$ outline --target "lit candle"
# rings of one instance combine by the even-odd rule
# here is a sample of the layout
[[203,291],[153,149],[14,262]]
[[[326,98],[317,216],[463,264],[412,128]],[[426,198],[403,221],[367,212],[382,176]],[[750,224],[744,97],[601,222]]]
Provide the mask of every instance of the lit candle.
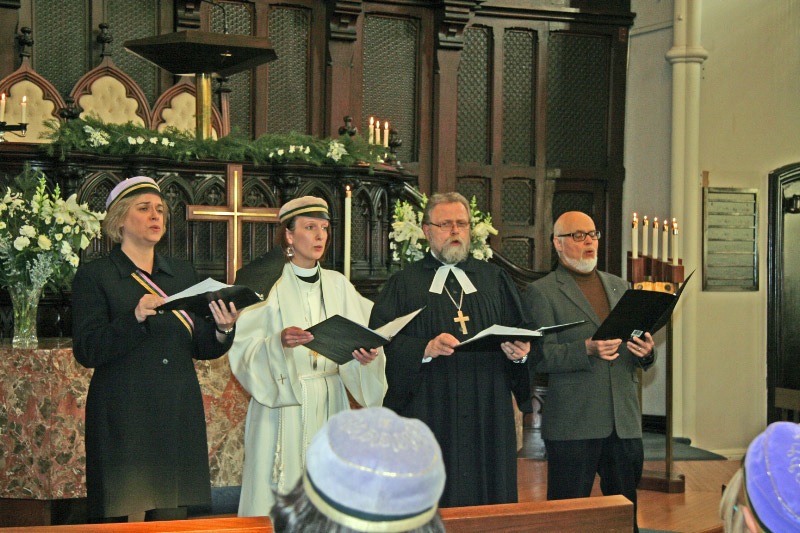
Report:
[[23,124],[27,124],[27,100],[26,102],[27,97],[23,95],[21,103],[21,121],[19,121]]
[[0,122],[5,122],[6,101],[6,97],[5,93],[1,93],[0,96]]
[[633,213],[632,228],[632,240],[631,255],[632,259],[638,259],[638,220],[637,213],[635,212]]
[[376,120],[375,135],[375,144],[379,145],[381,144],[381,140],[380,121]]
[[350,280],[351,254],[351,216],[352,202],[350,186],[346,186],[345,207],[344,236],[344,263],[343,272],[346,278]]
[[388,148],[389,144],[389,122],[385,121],[383,144],[383,146]]
[[649,230],[648,217],[644,215],[642,226],[642,255],[647,257],[648,253],[649,235]]
[[658,217],[654,217],[652,233],[653,233],[653,251],[652,256],[654,260],[658,260],[658,232],[659,228]]
[[668,230],[669,226],[667,218],[663,219],[662,232],[662,240],[663,238],[662,247],[662,261],[667,263],[668,257]]
[[677,221],[674,217],[672,220],[673,232],[673,237],[672,248],[673,252],[672,263],[674,266],[678,266],[679,262],[678,245],[678,225]]
[[374,144],[374,117],[370,117],[369,122],[369,127],[368,140],[369,144]]

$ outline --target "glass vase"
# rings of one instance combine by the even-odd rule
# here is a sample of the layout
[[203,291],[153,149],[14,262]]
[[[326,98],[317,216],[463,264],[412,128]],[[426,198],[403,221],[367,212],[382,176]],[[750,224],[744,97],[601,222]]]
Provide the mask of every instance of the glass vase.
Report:
[[14,334],[11,345],[15,348],[36,348],[38,344],[37,329],[37,315],[38,307],[43,287],[17,286],[7,288],[12,301],[13,313]]

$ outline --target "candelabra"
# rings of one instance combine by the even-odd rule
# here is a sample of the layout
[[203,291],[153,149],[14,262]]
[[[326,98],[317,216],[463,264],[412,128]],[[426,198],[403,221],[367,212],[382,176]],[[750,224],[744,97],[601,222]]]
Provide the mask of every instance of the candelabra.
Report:
[[[645,470],[639,485],[640,489],[651,490],[670,493],[683,493],[685,489],[685,476],[674,472],[673,467],[673,336],[672,319],[670,319],[666,327],[666,368],[665,377],[666,399],[665,472]],[[685,281],[682,260],[674,258],[671,263],[666,256],[662,260],[649,256],[633,255],[629,252],[627,258],[627,276],[634,289],[650,290],[675,294],[679,286]],[[673,249],[673,255],[678,252]]]
[[18,136],[25,137],[27,132],[28,123],[10,124],[0,120],[0,142],[6,142],[6,139],[4,137],[5,132],[18,132],[22,133]]

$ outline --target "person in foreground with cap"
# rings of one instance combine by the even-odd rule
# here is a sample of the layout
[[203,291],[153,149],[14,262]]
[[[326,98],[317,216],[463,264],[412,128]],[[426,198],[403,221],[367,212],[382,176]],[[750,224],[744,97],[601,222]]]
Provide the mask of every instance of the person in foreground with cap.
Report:
[[279,496],[270,513],[274,530],[279,533],[330,532],[340,533],[361,532],[385,532],[444,533],[445,529],[438,513],[438,502],[445,486],[445,471],[440,447],[429,428],[419,420],[400,417],[387,408],[378,407],[341,412],[331,417],[314,438],[308,448],[305,473],[290,494]]
[[239,511],[240,516],[266,516],[273,504],[273,492],[288,493],[302,475],[306,450],[313,436],[331,415],[349,408],[347,392],[362,406],[380,406],[386,391],[385,358],[382,350],[366,346],[354,351],[353,360],[341,366],[305,346],[314,337],[305,329],[337,314],[363,325],[367,324],[371,305],[341,273],[321,268],[319,263],[328,246],[330,225],[327,202],[320,198],[307,196],[288,201],[279,211],[282,246],[288,259],[280,276],[266,300],[243,311],[229,359],[234,375],[251,395],[245,430],[245,456]]
[[398,317],[424,307],[422,312],[386,345],[388,391],[384,405],[401,415],[420,419],[430,427],[442,447],[448,480],[440,505],[444,507],[508,503],[517,502],[516,434],[512,398],[513,391],[519,405],[530,401],[527,361],[529,342],[499,343],[487,351],[454,351],[455,346],[491,325],[518,326],[526,323],[517,289],[507,272],[495,265],[469,257],[470,231],[470,211],[468,201],[458,193],[433,194],[425,206],[422,229],[430,245],[430,252],[422,259],[409,265],[389,279],[377,299],[371,317],[371,327],[380,326]]
[[749,446],[741,467],[734,475],[725,488],[719,507],[720,516],[724,522],[724,531],[731,533],[784,533],[800,531],[800,425],[790,422],[775,422],[753,440]]
[[232,303],[228,309],[222,301],[210,303],[211,320],[183,311],[157,312],[165,297],[183,290],[198,282],[195,270],[189,262],[168,258],[154,251],[165,231],[169,211],[157,183],[149,177],[139,176],[119,182],[107,199],[103,231],[115,244],[108,256],[81,265],[73,281],[73,352],[78,363],[94,370],[86,401],[86,470],[89,520],[114,522],[186,518],[186,506],[211,505],[206,429],[202,399],[193,359],[213,359],[222,356],[230,347],[238,314]]

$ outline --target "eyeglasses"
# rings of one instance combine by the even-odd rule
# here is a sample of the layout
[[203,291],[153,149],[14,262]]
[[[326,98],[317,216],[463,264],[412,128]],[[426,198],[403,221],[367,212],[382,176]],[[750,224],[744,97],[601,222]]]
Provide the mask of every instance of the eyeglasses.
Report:
[[437,224],[438,223],[429,222],[430,225],[435,226],[441,230],[452,231],[453,229],[457,229],[460,231],[464,230],[470,227],[470,223],[463,221],[459,221],[455,222],[445,222]]
[[586,238],[588,236],[595,240],[599,240],[601,237],[601,231],[597,230],[593,230],[588,232],[580,231],[576,231],[571,233],[556,235],[558,237],[572,237],[574,241],[579,242],[583,242]]

